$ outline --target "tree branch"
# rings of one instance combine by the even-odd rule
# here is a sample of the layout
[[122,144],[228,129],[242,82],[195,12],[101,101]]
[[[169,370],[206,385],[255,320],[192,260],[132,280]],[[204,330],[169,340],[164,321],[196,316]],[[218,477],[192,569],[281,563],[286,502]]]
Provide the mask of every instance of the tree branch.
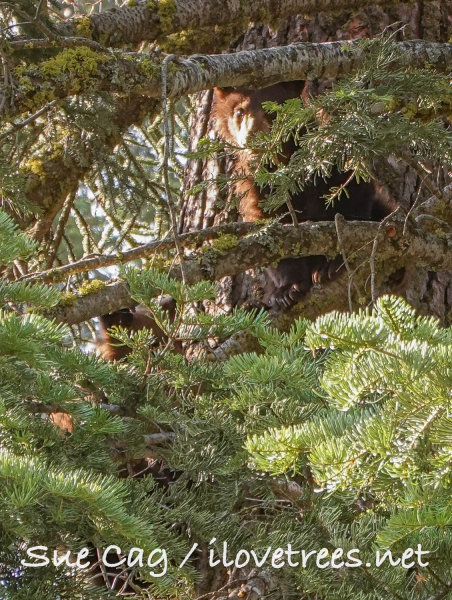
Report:
[[[276,20],[299,14],[310,14],[372,7],[376,4],[371,0],[278,0],[255,0],[251,2],[239,3],[233,0],[204,0],[200,1],[186,0],[176,0],[172,3],[154,2],[140,2],[137,6],[111,10],[82,18],[89,19],[89,28],[91,39],[113,47],[119,47],[125,43],[134,45],[146,41],[165,43],[167,36],[179,32],[214,27],[220,23],[225,26],[239,23],[243,32],[250,22]],[[80,25],[80,17],[58,25],[57,29],[62,36],[74,36],[78,34]],[[393,5],[395,0],[379,0],[379,6]],[[194,44],[202,42],[202,35],[193,40]],[[194,47],[189,51],[196,52]]]
[[15,51],[34,50],[62,48],[74,48],[84,46],[100,52],[109,52],[108,48],[92,40],[81,37],[58,37],[60,38],[50,40],[48,39],[26,39],[28,38],[11,41],[10,44],[11,48]]
[[20,122],[15,123],[6,131],[0,135],[0,143],[7,137],[25,127],[50,110],[57,102],[54,100],[45,105],[38,111],[26,119]]
[[[122,253],[90,257],[53,269],[49,269],[40,273],[27,275],[22,278],[30,282],[35,281],[40,281],[48,283],[62,281],[72,275],[114,265],[127,263],[137,259],[146,258],[154,254],[175,248],[175,240],[172,235],[167,238],[147,243]],[[229,235],[242,236],[260,227],[252,223],[231,223],[198,231],[178,235],[182,247],[200,246],[205,241],[217,239],[223,235]]]
[[[263,87],[282,81],[301,80],[314,77],[334,77],[351,72],[361,65],[369,51],[355,42],[329,42],[320,44],[304,43],[281,47],[237,52],[232,54],[209,55],[195,55],[172,65],[167,82],[167,98],[175,98],[217,86]],[[131,89],[139,89],[141,95],[160,100],[162,94],[161,59],[158,55],[152,56],[133,53],[122,58],[110,54],[98,55],[97,69],[88,76],[84,84],[84,90],[100,90],[129,96]],[[22,76],[33,81],[33,90],[21,87],[19,80],[12,109],[7,102],[4,109],[9,115],[24,112],[31,101],[36,103],[51,90],[56,98],[63,98],[75,93],[73,82],[74,76],[64,72],[54,75],[43,75],[44,63],[28,65]],[[452,63],[452,44],[441,44],[416,40],[398,43],[402,56],[400,60],[405,64],[415,67],[424,67],[426,63],[440,71],[449,71]],[[400,68],[401,63],[394,61],[394,68]]]
[[452,581],[448,583],[446,583],[446,587],[445,587],[438,592],[438,593],[434,595],[429,597],[428,600],[441,600],[447,596],[451,592],[452,588]]
[[[249,233],[226,250],[216,249],[214,244],[190,255],[184,260],[184,269],[190,284],[205,280],[215,281],[227,276],[232,276],[252,268],[264,267],[286,257],[321,255],[333,258],[340,253],[335,222],[306,223],[296,227],[273,224],[256,232]],[[400,208],[394,220],[387,222],[380,232],[378,251],[375,257],[378,284],[385,280],[390,274],[401,268],[424,267],[434,271],[452,268],[452,243],[448,236],[439,236],[420,227],[412,220],[407,228],[403,212]],[[117,282],[96,293],[78,299],[73,306],[58,307],[49,314],[58,320],[74,324],[119,308],[134,305],[125,282]],[[361,267],[369,264],[373,246],[380,224],[373,222],[346,222],[343,218],[340,225],[342,245],[347,250],[350,269],[355,271],[355,279],[363,290],[369,274],[367,269]],[[345,287],[342,282],[333,282],[324,288],[335,290],[332,308],[343,301],[340,289]],[[303,314],[310,316],[305,303],[299,303],[294,310],[303,310]],[[180,280],[180,268],[176,265],[171,273]],[[311,308],[319,313],[318,298]],[[348,291],[345,290],[345,308],[348,304]],[[309,298],[315,298],[315,289]],[[323,286],[321,298],[325,295]]]

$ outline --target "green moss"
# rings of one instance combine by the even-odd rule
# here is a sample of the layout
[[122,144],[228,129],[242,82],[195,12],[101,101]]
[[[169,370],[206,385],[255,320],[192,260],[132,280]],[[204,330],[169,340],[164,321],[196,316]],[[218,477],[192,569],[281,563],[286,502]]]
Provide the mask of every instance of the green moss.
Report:
[[88,296],[88,295],[97,293],[102,290],[105,289],[106,285],[105,283],[99,280],[91,280],[93,281],[85,282],[78,290],[78,295],[82,297]]
[[191,248],[195,248],[201,246],[204,240],[202,235],[194,235],[189,244],[187,244],[187,247]]
[[51,269],[53,270],[49,270],[47,274],[50,279],[51,279],[53,283],[57,283],[62,282],[66,280],[66,276],[62,273],[60,272],[56,269]]
[[127,5],[129,7],[133,7],[138,6],[138,4],[137,0],[128,0]]
[[349,42],[343,42],[345,43],[341,44],[341,50],[345,53],[352,54],[355,52],[355,48],[352,46],[351,46]]
[[41,90],[32,95],[34,96],[24,101],[24,104],[28,110],[33,110],[38,109],[49,102],[53,101],[55,99],[55,95],[53,90]]
[[18,77],[20,77],[24,75],[27,69],[27,65],[24,63],[17,65],[13,70],[14,74]]
[[200,252],[211,260],[215,260],[219,256],[223,255],[229,250],[237,246],[239,242],[237,236],[230,234],[226,234],[224,235],[220,235],[217,239],[212,241],[210,245],[206,245],[200,248]]
[[89,39],[92,39],[92,27],[91,20],[88,16],[84,16],[78,20],[76,24],[76,31],[78,36]]
[[145,58],[141,60],[138,64],[138,69],[139,73],[146,77],[146,78],[151,79],[159,74],[160,66],[151,60]]
[[[188,54],[192,43],[194,39],[194,32],[190,31],[183,30],[177,33],[166,35],[164,39],[161,40],[160,44],[159,44],[163,51],[169,53]],[[202,34],[200,34],[200,40],[202,43]]]
[[[158,4],[157,11],[157,15],[159,19],[162,33],[169,31],[172,29],[176,13],[176,5],[175,0],[161,0]],[[152,9],[155,9],[155,5],[152,1]]]
[[389,100],[385,103],[385,107],[386,111],[390,112],[394,112],[397,111],[400,107],[400,100],[393,96],[389,96]]
[[101,33],[98,40],[100,44],[104,46],[108,46],[109,40],[109,33],[106,31],[105,31]]
[[25,93],[26,93],[33,90],[35,88],[34,87],[30,78],[26,76],[22,76],[18,78],[18,83],[20,87],[21,90]]
[[49,157],[50,160],[54,160],[59,159],[64,157],[64,153],[62,145],[58,143],[53,143],[52,146],[53,150]]
[[236,23],[223,26],[207,27],[201,27],[194,30],[190,29],[171,34],[165,34],[164,30],[158,44],[164,52],[181,54],[198,53],[207,53],[218,52],[228,47],[231,41],[247,30],[249,20],[245,18]]
[[[18,89],[19,92],[25,96],[34,90],[35,88],[32,82],[32,79],[28,76],[27,69],[27,65],[23,64],[20,64],[13,69],[13,72],[16,77]],[[28,109],[30,109],[34,107],[27,104],[32,104],[31,100],[26,102]],[[30,65],[30,71],[34,66],[35,65]]]
[[263,238],[258,238],[261,245],[269,249],[272,253],[279,254],[282,248],[282,241],[278,235],[276,237],[269,232],[268,231],[268,235]]
[[294,256],[298,256],[303,246],[302,245],[300,242],[296,242],[292,248],[292,252]]
[[217,239],[212,241],[212,247],[214,248],[221,254],[225,253],[228,250],[233,248],[237,246],[239,242],[237,236],[230,234],[223,234],[225,235],[220,235]]
[[154,271],[162,272],[166,272],[170,269],[173,264],[173,259],[166,259],[162,256],[154,256],[150,258],[143,261],[143,266],[147,269],[151,269]]
[[0,50],[6,55],[11,55],[13,51],[11,45],[7,42],[5,38],[1,37],[3,38],[0,41]]
[[65,49],[56,56],[45,61],[39,65],[39,70],[42,76],[51,79],[55,79],[64,75],[70,75],[78,92],[82,89],[86,89],[97,73],[99,65],[106,61],[107,57],[86,47],[71,49]]
[[66,306],[73,306],[76,302],[77,298],[76,294],[75,294],[71,292],[65,292],[67,293],[63,293],[60,300],[59,305]]
[[43,168],[43,159],[35,157],[29,160],[25,165],[24,170],[30,173],[34,173],[34,174],[39,176],[40,179],[43,179],[45,176],[45,172]]
[[416,115],[418,111],[418,106],[414,103],[409,103],[401,109],[401,113],[404,115],[407,120],[412,120]]
[[267,23],[273,31],[277,31],[280,27],[282,25],[283,19],[282,17],[271,13],[270,11],[263,9],[265,8],[260,8],[258,11],[256,22],[262,24]]
[[259,23],[269,23],[272,19],[273,18],[271,12],[261,7],[261,8],[258,9],[256,21]]
[[443,240],[447,239],[448,235],[445,231],[439,228],[436,228],[434,232],[436,236]]

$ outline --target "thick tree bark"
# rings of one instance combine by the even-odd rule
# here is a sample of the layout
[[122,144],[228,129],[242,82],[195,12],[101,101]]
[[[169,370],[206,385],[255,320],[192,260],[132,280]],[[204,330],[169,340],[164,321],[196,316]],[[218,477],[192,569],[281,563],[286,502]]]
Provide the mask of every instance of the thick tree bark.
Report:
[[[276,30],[267,25],[251,26],[246,33],[231,47],[230,51],[252,50],[302,42],[328,42],[336,40],[349,40],[357,37],[374,37],[395,22],[405,27],[396,34],[399,40],[415,39],[443,43],[448,42],[452,33],[452,23],[450,17],[450,2],[431,2],[404,4],[385,9],[375,6],[355,11],[348,10],[334,15],[323,13],[311,18],[305,16],[289,17]],[[421,311],[438,316],[444,324],[448,324],[452,303],[452,274],[448,271],[433,272],[431,268],[417,267],[406,295],[407,299]],[[188,231],[218,224],[235,217],[222,208],[224,200],[213,185],[208,192],[186,197],[184,205],[184,220],[181,230]],[[411,207],[419,192],[420,182],[418,176],[405,165],[388,160],[375,165],[375,174],[379,180],[386,184],[394,197],[405,207]],[[280,319],[280,325],[284,326],[297,315],[314,317],[321,312],[334,309],[346,310],[348,306],[348,294],[345,281],[339,281],[319,289],[314,289],[307,303],[301,303],[284,318]],[[223,281],[224,298],[225,306],[245,302],[258,293],[265,280],[262,274],[251,271]],[[186,190],[218,172],[225,172],[229,166],[214,160],[204,161],[190,161],[187,167],[185,185]],[[209,97],[203,92],[199,97],[203,110],[195,115],[191,136],[192,148],[196,147],[197,139],[210,132],[211,124],[207,117]],[[421,185],[420,198],[425,199],[429,194]]]
[[[169,2],[161,1],[143,2],[135,6],[114,9],[87,17],[73,19],[57,26],[56,30],[60,35],[69,36],[85,35],[91,39],[107,46],[119,46],[125,44],[136,44],[146,41],[156,41],[160,44],[166,44],[166,36],[183,31],[196,31],[200,29],[231,25],[246,26],[249,22],[276,21],[295,15],[310,15],[325,12],[330,14],[342,10],[372,9],[375,4],[372,0],[255,0],[251,2],[238,2],[234,0],[176,0]],[[394,0],[381,0],[377,3],[381,6],[393,6],[398,3]],[[200,44],[200,35],[193,38],[193,44]],[[216,46],[217,40],[210,38],[211,48]]]

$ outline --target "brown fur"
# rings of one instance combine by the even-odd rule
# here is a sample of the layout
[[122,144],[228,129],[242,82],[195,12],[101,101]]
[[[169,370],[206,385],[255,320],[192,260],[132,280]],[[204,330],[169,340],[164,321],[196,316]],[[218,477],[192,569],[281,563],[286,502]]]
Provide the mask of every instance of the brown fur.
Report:
[[65,431],[72,433],[74,429],[74,424],[72,419],[70,415],[66,413],[58,412],[54,412],[49,415],[51,421],[60,429],[63,436]]
[[[97,350],[100,355],[107,360],[113,362],[123,359],[132,352],[130,347],[123,345],[118,345],[119,341],[107,331],[115,326],[127,329],[131,332],[136,332],[145,329],[150,330],[155,338],[154,347],[158,347],[161,343],[167,343],[168,339],[162,330],[156,323],[153,317],[143,307],[138,307],[134,313],[128,309],[122,309],[100,317],[100,337],[97,344]],[[170,318],[174,318],[175,314],[175,301],[171,298],[164,298],[160,303],[161,307],[169,314]],[[174,351],[182,353],[182,346],[176,341],[174,345]]]
[[[290,200],[299,221],[332,221],[338,212],[350,220],[381,220],[395,209],[396,204],[392,201],[384,188],[373,181],[357,183],[354,179],[346,186],[350,196],[327,208],[324,197],[331,188],[344,184],[351,174],[333,169],[331,177],[326,181],[321,178],[305,185],[303,190],[295,193]],[[215,88],[214,101],[212,112],[215,130],[222,139],[236,146],[243,147],[246,143],[247,136],[260,131],[269,131],[272,119],[262,108],[262,102],[269,101],[283,102],[288,99],[303,96],[304,81],[277,84],[260,90],[225,88]],[[270,281],[264,293],[264,304],[271,306],[276,304],[286,309],[299,301],[309,292],[313,284],[335,278],[340,271],[342,260],[338,257],[332,261],[323,256],[312,256],[304,258],[289,258],[281,260],[276,268],[267,268]],[[271,216],[263,211],[260,203],[268,193],[269,189],[260,189],[254,182],[252,167],[253,156],[247,149],[237,151],[234,166],[234,175],[243,177],[234,184],[234,192],[240,196],[239,212],[244,221],[254,221]],[[289,140],[284,146],[282,159],[285,163],[296,150],[294,142]],[[283,207],[279,214],[287,213],[287,208]],[[287,216],[282,220],[290,222]]]
[[127,309],[123,309],[113,313],[100,317],[101,333],[101,337],[97,344],[97,350],[100,356],[112,362],[125,358],[131,351],[130,347],[123,345],[119,345],[119,341],[107,331],[113,327],[122,327],[132,332],[136,332],[145,329],[151,330],[158,344],[163,340],[164,335],[151,316],[141,309],[137,309],[135,313]]
[[[282,103],[289,99],[300,97],[305,87],[305,82],[287,82],[281,83],[258,90],[251,90],[239,88],[215,88],[212,112],[215,122],[215,130],[222,139],[235,146],[244,147],[247,137],[260,131],[269,131],[273,119],[262,107],[262,103],[268,101],[274,101]],[[264,195],[254,182],[251,164],[253,157],[248,150],[237,150],[234,168],[234,174],[240,177],[234,184],[234,192],[240,197],[239,210],[241,216],[244,221],[254,221],[269,217],[258,204]]]

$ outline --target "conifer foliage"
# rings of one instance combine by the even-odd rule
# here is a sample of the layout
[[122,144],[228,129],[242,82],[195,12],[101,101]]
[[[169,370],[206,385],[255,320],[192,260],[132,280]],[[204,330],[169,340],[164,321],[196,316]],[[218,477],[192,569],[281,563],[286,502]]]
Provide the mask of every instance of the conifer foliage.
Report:
[[[133,346],[128,366],[108,364],[67,345],[68,330],[36,315],[23,317],[8,311],[1,316],[1,466],[2,577],[6,598],[37,597],[98,598],[110,592],[89,587],[90,571],[50,566],[35,568],[20,565],[27,547],[39,545],[61,553],[118,545],[125,555],[132,547],[142,548],[146,556],[163,547],[170,557],[167,574],[160,578],[149,577],[150,568],[131,568],[136,579],[134,597],[194,597],[201,566],[196,556],[183,569],[178,567],[194,542],[200,545],[216,538],[212,546],[221,557],[225,541],[228,545],[228,560],[243,549],[263,559],[269,546],[308,552],[327,548],[330,560],[334,550],[359,550],[360,566],[322,569],[313,561],[305,566],[273,568],[275,594],[282,580],[290,597],[351,597],[374,598],[390,593],[402,597],[423,598],[442,589],[450,574],[450,463],[451,443],[449,406],[452,333],[432,318],[417,316],[405,301],[389,296],[379,299],[374,310],[348,315],[329,313],[312,324],[299,320],[287,334],[267,327],[266,316],[246,313],[207,319],[202,315],[159,321],[170,339],[206,339],[248,329],[261,345],[262,353],[245,353],[218,364],[207,354],[190,363],[168,350],[149,355],[149,339],[141,333],[118,339]],[[178,307],[210,291],[176,285],[157,273],[128,274],[132,291],[142,303],[158,284],[178,298]],[[124,464],[131,466],[148,453],[157,432],[168,440],[152,452],[171,474],[167,484],[153,474],[125,479],[119,477]],[[410,547],[417,551],[420,543],[428,568],[406,559],[403,565],[375,567],[376,554],[390,550],[396,563]],[[57,430],[48,415],[56,410],[70,415],[75,426],[72,433]],[[114,406],[127,409],[127,416],[116,416]],[[115,593],[123,589],[124,577],[114,584]]]

